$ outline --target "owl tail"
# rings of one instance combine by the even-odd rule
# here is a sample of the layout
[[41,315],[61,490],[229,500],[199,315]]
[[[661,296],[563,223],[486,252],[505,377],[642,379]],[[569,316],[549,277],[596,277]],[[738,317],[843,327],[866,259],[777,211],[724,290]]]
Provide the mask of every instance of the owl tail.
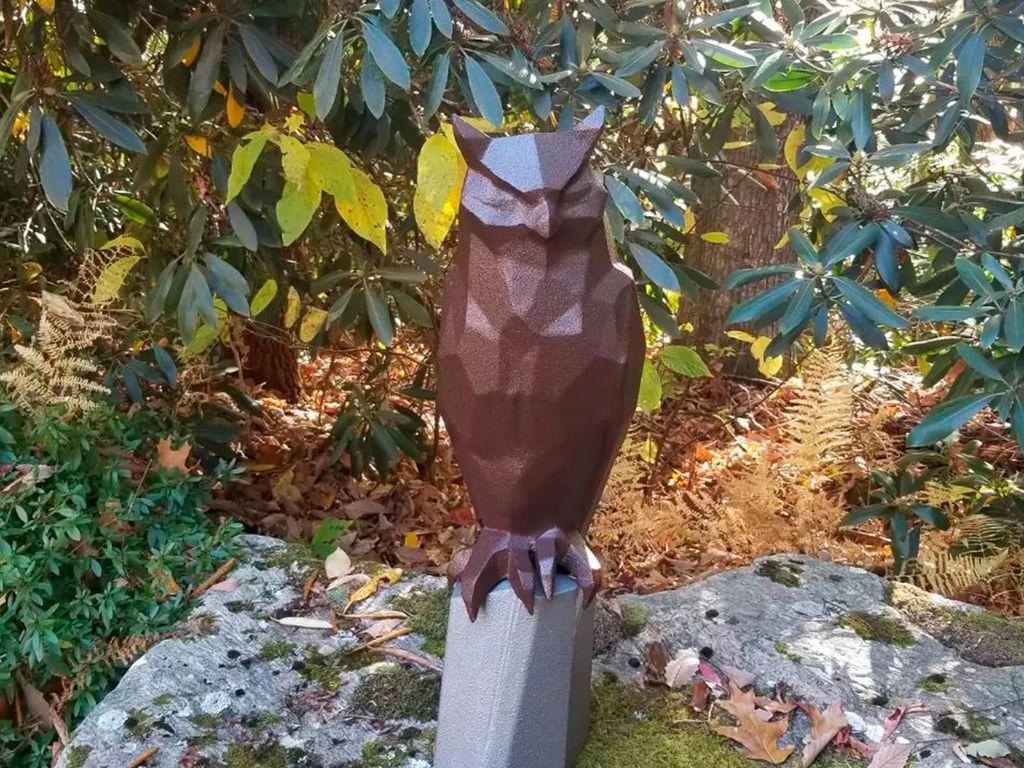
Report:
[[600,571],[582,536],[577,532],[568,533],[560,528],[553,528],[538,536],[521,535],[485,527],[472,547],[458,553],[453,559],[449,568],[449,583],[460,583],[463,597],[471,620],[475,620],[487,596],[496,585],[506,579],[529,613],[533,612],[536,585],[539,580],[545,596],[550,600],[553,594],[555,577],[560,568],[573,577],[582,591],[585,605],[590,603],[600,586]]

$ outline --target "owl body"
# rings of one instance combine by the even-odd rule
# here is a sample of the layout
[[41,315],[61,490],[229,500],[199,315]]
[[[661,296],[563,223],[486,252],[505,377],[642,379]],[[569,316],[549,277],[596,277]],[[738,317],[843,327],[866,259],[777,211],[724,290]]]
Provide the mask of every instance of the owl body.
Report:
[[455,131],[468,166],[460,211],[460,235],[457,263],[449,276],[443,306],[439,362],[439,404],[483,531],[472,551],[454,565],[468,603],[480,603],[494,582],[509,577],[528,606],[532,606],[533,574],[537,569],[546,588],[557,566],[572,572],[593,569],[582,541],[635,406],[644,350],[643,331],[630,272],[611,260],[603,219],[606,192],[585,162],[600,130],[600,114],[570,132],[489,138],[461,123]]

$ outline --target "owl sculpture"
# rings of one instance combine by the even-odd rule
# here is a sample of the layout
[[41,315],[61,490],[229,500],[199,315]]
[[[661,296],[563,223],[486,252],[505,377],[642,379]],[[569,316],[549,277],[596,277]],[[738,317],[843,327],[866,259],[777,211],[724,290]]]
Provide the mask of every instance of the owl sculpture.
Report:
[[607,192],[587,163],[602,130],[604,114],[600,107],[571,131],[490,137],[456,117],[453,134],[468,166],[461,202],[457,261],[447,280],[440,333],[438,402],[482,529],[475,544],[454,557],[448,576],[461,584],[465,605],[474,621],[490,590],[505,578],[532,614],[537,580],[550,600],[557,571],[574,576],[588,602],[598,589],[599,567],[584,541],[589,524],[635,407],[644,355],[644,336],[632,278],[627,268],[612,261],[603,216]]

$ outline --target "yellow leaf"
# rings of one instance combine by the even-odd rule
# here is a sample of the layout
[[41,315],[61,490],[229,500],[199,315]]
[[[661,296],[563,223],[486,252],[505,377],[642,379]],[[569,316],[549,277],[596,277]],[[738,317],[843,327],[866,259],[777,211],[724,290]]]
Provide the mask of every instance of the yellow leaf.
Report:
[[307,176],[306,172],[310,161],[310,152],[302,142],[291,136],[280,136],[279,145],[282,155],[282,167],[286,180],[297,186],[301,186],[306,183]]
[[268,279],[255,294],[250,303],[250,315],[255,318],[264,311],[276,295],[278,288],[277,282],[273,279]]
[[759,336],[751,345],[750,352],[752,356],[758,363],[758,368],[762,375],[770,377],[776,375],[782,367],[784,357],[780,356],[765,357],[764,353],[771,341],[769,337]]
[[29,132],[30,124],[28,114],[24,112],[20,112],[16,116],[12,125],[11,132],[13,136],[20,138]]
[[708,232],[700,235],[701,239],[707,242],[717,244],[726,244],[730,242],[729,236],[723,232]]
[[226,106],[226,114],[228,123],[231,128],[237,128],[243,121],[245,114],[245,107],[235,98],[233,84],[229,85]]
[[189,47],[183,55],[181,61],[181,62],[186,68],[191,67],[196,60],[200,52],[202,44],[201,37],[197,35],[191,42]]
[[443,134],[436,134],[424,143],[418,159],[417,182],[413,204],[415,218],[419,227],[428,243],[435,248],[440,248],[452,225],[457,214],[467,167],[456,146]]
[[788,244],[789,240],[789,234],[787,230],[783,235],[778,242],[774,247],[774,250],[779,250],[783,248]]
[[222,82],[218,81],[214,83],[213,90],[218,94],[225,97],[227,96],[227,91]]
[[786,138],[784,145],[784,156],[789,167],[798,177],[802,176],[797,158],[797,154],[805,139],[805,126],[801,124],[790,131]]
[[771,126],[776,127],[784,122],[786,118],[786,115],[775,110],[775,105],[770,102],[765,102],[758,105],[758,106],[768,121]]
[[407,532],[404,536],[403,545],[408,548],[414,549],[420,547],[420,538],[415,532]]
[[185,140],[187,144],[193,151],[202,156],[208,158],[212,157],[212,150],[207,139],[204,137],[196,135],[186,135]]
[[397,568],[383,568],[374,573],[368,582],[352,593],[349,597],[348,604],[346,610],[354,604],[370,597],[375,594],[380,585],[383,583],[390,585],[394,584],[401,578],[402,570]]
[[696,227],[696,217],[690,208],[684,211],[684,221],[683,234],[688,234]]
[[726,331],[726,335],[731,338],[748,343],[752,343],[756,341],[756,337],[744,331],[738,330]]
[[353,179],[351,162],[342,150],[331,144],[315,142],[306,145],[309,155],[307,174],[310,181],[333,196],[354,203],[356,199],[355,183]]
[[305,121],[305,117],[302,112],[295,110],[286,119],[284,123],[284,127],[291,132],[297,133],[301,132]]
[[833,208],[846,205],[846,202],[839,196],[825,189],[817,188],[808,191],[809,196],[816,202],[823,215],[830,221],[835,218],[829,214]]
[[321,189],[307,178],[302,185],[296,185],[290,182],[286,182],[281,198],[278,202],[275,209],[277,218],[281,231],[283,244],[288,245],[295,241],[303,233],[318,209],[321,199]]
[[751,141],[730,141],[723,144],[723,149],[728,150],[738,149],[748,147],[754,143]]
[[290,286],[288,290],[286,308],[284,319],[284,327],[289,328],[294,325],[298,318],[300,309],[300,298],[298,293],[294,286]]
[[141,260],[142,256],[129,256],[114,261],[107,265],[97,278],[92,297],[92,304],[103,304],[116,298],[127,276],[133,267]]
[[377,246],[382,252],[386,254],[386,242],[387,204],[382,190],[361,170],[353,166],[351,171],[356,193],[355,202],[336,198],[335,201],[338,212],[349,226],[356,234]]
[[122,248],[128,249],[134,251],[144,251],[144,246],[141,241],[134,237],[122,235],[114,238],[108,241],[100,247],[100,250],[112,250]]
[[187,344],[182,351],[182,358],[189,359],[199,356],[213,345],[219,334],[219,329],[204,323],[199,326],[194,335],[192,341]]
[[891,309],[896,309],[898,302],[885,288],[880,288],[876,290],[876,294],[879,299]]
[[40,9],[44,11],[48,15],[53,13],[55,8],[55,0],[35,0]]
[[305,343],[310,343],[323,326],[327,316],[327,311],[314,307],[309,307],[300,325],[299,334],[299,339]]

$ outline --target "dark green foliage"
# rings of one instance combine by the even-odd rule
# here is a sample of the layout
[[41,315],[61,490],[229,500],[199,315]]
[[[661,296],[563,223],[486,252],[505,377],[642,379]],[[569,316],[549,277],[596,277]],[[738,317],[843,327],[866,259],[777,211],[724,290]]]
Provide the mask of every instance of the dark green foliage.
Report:
[[[0,699],[10,701],[20,693],[16,673],[38,689],[65,679],[76,680],[75,692],[65,712],[71,726],[86,713],[121,671],[112,667],[107,642],[151,637],[167,629],[184,614],[188,589],[205,579],[227,556],[236,525],[217,528],[202,511],[217,477],[151,470],[142,475],[119,456],[122,451],[145,456],[155,448],[138,430],[155,428],[153,423],[140,424],[104,406],[69,423],[54,411],[28,418],[7,407],[0,407],[0,424],[15,440],[0,449],[0,488],[22,477],[18,464],[52,468],[54,474],[34,484],[19,482],[0,495],[0,592],[4,597],[0,636]],[[0,720],[0,763],[25,766],[49,765],[39,748],[52,738],[52,732],[38,734],[35,743],[13,730],[11,722]]]

